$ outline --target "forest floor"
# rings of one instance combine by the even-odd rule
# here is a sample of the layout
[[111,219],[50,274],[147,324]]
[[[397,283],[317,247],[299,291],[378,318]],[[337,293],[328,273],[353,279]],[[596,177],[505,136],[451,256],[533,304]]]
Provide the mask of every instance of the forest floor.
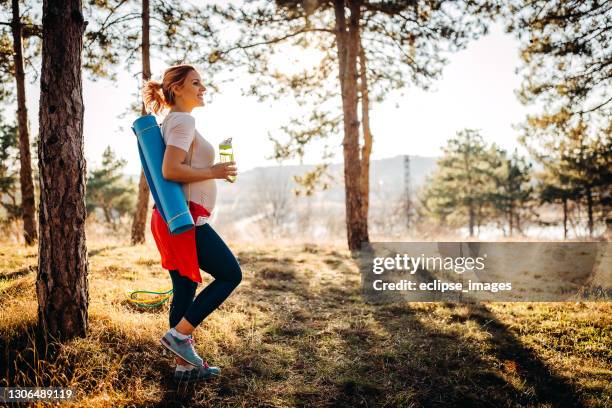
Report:
[[[139,310],[126,300],[126,290],[169,288],[170,278],[160,265],[158,252],[153,243],[133,247],[122,243],[88,240],[89,268],[89,332],[87,337],[64,342],[46,356],[34,335],[37,316],[35,284],[38,248],[0,242],[0,386],[72,386],[78,397],[66,406],[108,407],[131,406],[252,406],[285,407],[289,406],[486,407],[608,407],[612,405],[612,303],[400,303],[377,305],[365,302],[361,295],[359,269],[348,251],[339,247],[306,245],[274,246],[231,245],[242,267],[244,279],[233,295],[196,330],[194,337],[199,355],[223,369],[221,377],[192,385],[172,383],[173,360],[162,352],[159,340],[168,327],[168,303],[157,309]],[[203,272],[206,284],[212,278]]]

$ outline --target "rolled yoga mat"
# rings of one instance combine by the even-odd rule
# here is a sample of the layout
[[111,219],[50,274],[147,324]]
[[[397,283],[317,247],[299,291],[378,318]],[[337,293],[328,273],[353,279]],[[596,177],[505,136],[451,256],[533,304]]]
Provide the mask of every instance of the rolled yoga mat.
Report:
[[189,230],[194,227],[194,222],[190,212],[180,183],[167,180],[162,175],[162,166],[165,149],[165,145],[159,125],[153,115],[144,115],[134,121],[132,128],[136,136],[140,158],[146,178],[157,208],[168,227],[171,234],[176,235]]

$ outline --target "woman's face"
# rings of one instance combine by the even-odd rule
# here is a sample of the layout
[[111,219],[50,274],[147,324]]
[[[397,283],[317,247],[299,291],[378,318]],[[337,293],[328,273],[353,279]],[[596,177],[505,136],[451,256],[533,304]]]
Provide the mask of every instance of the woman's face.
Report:
[[196,71],[192,70],[187,75],[182,85],[175,88],[175,100],[183,105],[183,106],[191,108],[199,106],[204,106],[204,101],[203,97],[206,90],[205,86],[202,84],[200,74]]

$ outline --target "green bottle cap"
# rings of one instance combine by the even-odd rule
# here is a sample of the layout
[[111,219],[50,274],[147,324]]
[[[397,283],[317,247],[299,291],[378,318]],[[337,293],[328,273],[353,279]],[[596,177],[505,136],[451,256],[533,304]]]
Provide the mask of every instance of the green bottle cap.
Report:
[[220,142],[219,147],[221,149],[231,149],[232,147],[232,138],[230,137]]

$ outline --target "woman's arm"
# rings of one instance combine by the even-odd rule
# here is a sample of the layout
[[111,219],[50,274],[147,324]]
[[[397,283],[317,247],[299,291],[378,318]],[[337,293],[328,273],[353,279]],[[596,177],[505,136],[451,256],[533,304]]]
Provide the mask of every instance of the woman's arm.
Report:
[[212,166],[204,168],[194,168],[184,162],[187,152],[180,148],[167,144],[162,165],[162,174],[165,179],[183,183],[200,181],[210,179],[225,179],[229,181],[229,177],[237,175],[237,170],[234,162],[218,163]]

